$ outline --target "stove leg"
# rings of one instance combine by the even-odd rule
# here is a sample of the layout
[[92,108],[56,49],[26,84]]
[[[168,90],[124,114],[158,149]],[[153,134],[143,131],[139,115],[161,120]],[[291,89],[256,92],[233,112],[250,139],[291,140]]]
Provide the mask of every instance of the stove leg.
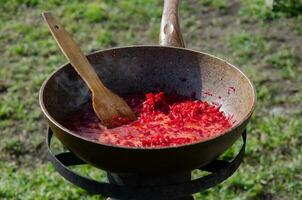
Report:
[[194,197],[192,196],[187,196],[189,197],[178,198],[180,199],[174,199],[177,200],[194,200]]
[[[194,200],[194,197],[192,196],[187,196],[189,197],[184,197],[176,199],[172,199],[175,200]],[[108,197],[110,198],[105,199],[108,200],[117,200],[119,199],[115,199]]]
[[[109,183],[116,184],[122,186],[130,186],[139,188],[157,186],[160,188],[161,185],[178,184],[191,180],[191,173],[189,172],[185,172],[187,173],[175,174],[153,175],[142,175],[138,174],[126,175],[122,175],[114,173],[107,173],[107,176]],[[194,200],[193,196],[189,195],[184,197],[172,199],[167,199],[170,200]],[[111,198],[107,198],[107,200],[123,200],[123,198],[119,199]],[[180,196],[184,193],[178,192],[180,191],[174,191]],[[159,191],[153,190],[154,194]],[[133,199],[130,200],[132,200],[139,199],[139,197]],[[162,197],[166,199],[169,197]]]

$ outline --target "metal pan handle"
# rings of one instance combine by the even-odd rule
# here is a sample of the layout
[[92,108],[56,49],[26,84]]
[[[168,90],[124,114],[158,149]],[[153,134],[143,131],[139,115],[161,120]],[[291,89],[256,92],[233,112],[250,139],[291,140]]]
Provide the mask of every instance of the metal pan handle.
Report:
[[180,2],[180,0],[165,0],[164,3],[164,7],[162,17],[160,32],[160,37],[159,41],[160,45],[166,46],[185,47],[185,45],[182,36],[179,24],[178,13]]

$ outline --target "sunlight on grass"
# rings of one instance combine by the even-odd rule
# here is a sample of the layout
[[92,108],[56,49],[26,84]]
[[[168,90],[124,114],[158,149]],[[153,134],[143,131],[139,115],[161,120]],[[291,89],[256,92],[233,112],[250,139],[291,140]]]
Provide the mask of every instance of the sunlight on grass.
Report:
[[[302,199],[302,164],[302,109],[301,105],[302,93],[301,58],[302,25],[301,4],[294,4],[299,0],[281,1],[272,8],[266,5],[265,0],[228,1],[224,0],[191,0],[182,2],[180,14],[182,31],[188,46],[226,58],[235,64],[249,76],[255,86],[257,94],[257,103],[256,110],[247,129],[248,140],[245,159],[239,169],[232,177],[221,184],[209,190],[195,195],[197,200],[206,199]],[[2,56],[0,66],[0,199],[103,199],[102,197],[92,196],[64,180],[46,160],[46,152],[44,144],[46,129],[38,103],[38,92],[42,82],[54,71],[67,61],[52,38],[41,16],[42,11],[49,10],[53,13],[73,36],[85,53],[111,47],[138,44],[157,44],[162,10],[162,1],[152,0],[87,0],[51,0],[47,1],[37,0],[0,0],[0,52]],[[101,171],[85,166],[72,168],[76,171],[99,180],[105,181],[105,174]],[[238,141],[221,157],[230,160],[236,155],[243,142]],[[56,139],[53,145],[57,152],[64,149]],[[200,177],[203,173],[195,171],[193,177]]]

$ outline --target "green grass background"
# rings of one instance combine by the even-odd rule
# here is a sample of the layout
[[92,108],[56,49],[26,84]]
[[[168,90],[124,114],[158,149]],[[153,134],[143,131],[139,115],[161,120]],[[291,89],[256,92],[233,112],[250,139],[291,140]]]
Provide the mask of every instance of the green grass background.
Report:
[[[196,199],[302,199],[302,74],[302,20],[300,0],[287,1],[275,6],[274,11],[262,0],[183,0],[180,13],[182,32],[188,48],[208,52],[223,58],[236,65],[252,80],[256,88],[258,100],[256,110],[248,127],[248,142],[245,160],[237,172],[225,182],[207,191],[195,195]],[[84,0],[0,0],[0,173],[0,199],[104,199],[97,196],[90,196],[84,191],[67,182],[55,172],[47,160],[44,142],[46,129],[38,103],[38,90],[47,76],[66,61],[50,34],[41,16],[41,11],[50,10],[72,34],[86,53],[105,48],[134,44],[157,44],[162,7],[162,0]],[[75,169],[99,180],[105,180],[103,172],[85,166]],[[223,156],[229,158],[236,154],[240,141]]]

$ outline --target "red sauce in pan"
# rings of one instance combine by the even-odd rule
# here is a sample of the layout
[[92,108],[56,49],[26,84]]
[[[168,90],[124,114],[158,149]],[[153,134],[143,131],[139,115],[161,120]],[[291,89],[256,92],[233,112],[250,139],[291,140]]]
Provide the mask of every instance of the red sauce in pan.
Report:
[[89,139],[97,140],[102,143],[120,146],[137,147],[158,147],[173,146],[190,143],[207,139],[207,138],[219,135],[227,129],[231,127],[231,120],[220,110],[220,106],[216,105],[210,105],[206,102],[181,96],[174,94],[167,95],[162,92],[158,93],[149,93],[145,95],[134,95],[124,98],[138,117],[135,121],[129,123],[126,119],[117,118],[115,121],[120,126],[112,129],[108,129],[101,124],[95,114],[90,104],[87,104],[79,110],[70,114],[70,118],[65,126],[80,135]]

